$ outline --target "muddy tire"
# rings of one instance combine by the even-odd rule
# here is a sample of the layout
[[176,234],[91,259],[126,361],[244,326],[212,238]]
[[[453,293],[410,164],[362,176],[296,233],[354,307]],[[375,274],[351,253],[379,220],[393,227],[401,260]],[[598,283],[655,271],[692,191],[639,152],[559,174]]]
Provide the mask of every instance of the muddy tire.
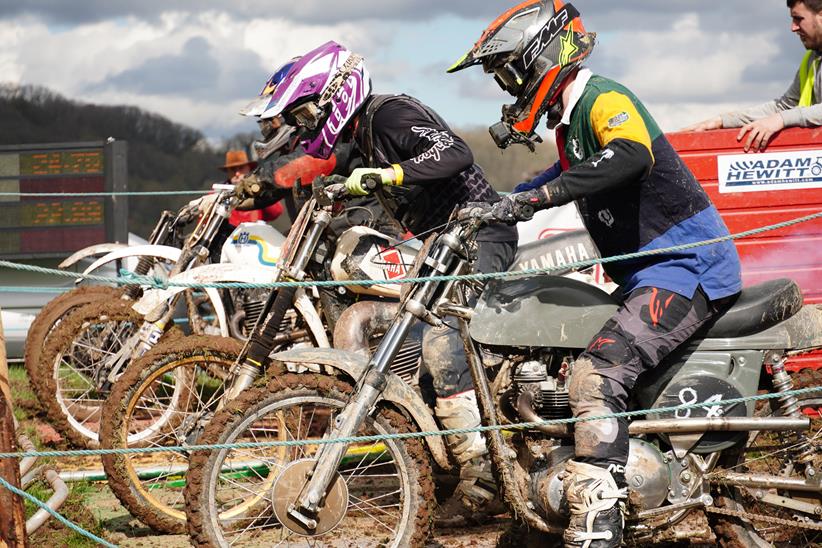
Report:
[[[345,498],[341,523],[323,535],[312,537],[314,546],[350,545],[363,546],[422,547],[430,533],[434,491],[430,462],[421,439],[413,438],[350,447],[339,472],[348,487],[349,499]],[[192,453],[185,492],[188,531],[193,545],[206,547],[275,545],[279,540],[300,542],[304,538],[291,533],[278,522],[272,510],[274,500],[273,489],[280,477],[279,470],[311,455],[318,445],[245,449],[218,449]],[[259,439],[259,434],[270,432],[270,440],[310,439],[321,436],[334,416],[345,404],[352,389],[348,383],[328,376],[288,374],[269,380],[267,385],[251,388],[214,416],[200,439],[200,444],[217,444]],[[401,413],[389,408],[380,408],[357,434],[410,432],[416,428]],[[373,524],[362,523],[363,515],[376,510],[380,511]],[[247,468],[240,472],[240,462]],[[388,494],[372,495],[383,490]]]
[[[43,384],[34,387],[52,425],[75,446],[93,449],[99,447],[98,435],[102,406],[109,393],[97,390],[97,379],[99,366],[106,357],[118,351],[129,337],[137,332],[143,320],[142,315],[132,309],[132,301],[107,301],[83,305],[70,313],[51,333],[38,365],[38,374]],[[162,336],[160,343],[181,337],[180,329],[172,328]]]
[[42,382],[39,376],[42,370],[38,367],[42,351],[46,344],[48,336],[60,321],[70,312],[80,306],[94,302],[119,299],[123,295],[124,289],[105,286],[79,286],[58,296],[47,303],[37,315],[28,330],[24,348],[24,362],[30,382],[33,386]]
[[[158,346],[131,364],[115,384],[103,408],[104,422],[100,431],[101,447],[108,449],[145,446],[168,446],[197,441],[189,438],[192,433],[181,431],[181,426],[196,428],[192,417],[198,414],[206,419],[215,412],[223,388],[214,386],[228,378],[229,370],[242,348],[242,343],[233,339],[211,336],[190,336]],[[187,464],[186,455],[178,453],[156,453],[152,454],[109,454],[101,456],[111,490],[133,516],[157,531],[176,534],[185,533],[185,515],[182,494],[182,484]],[[155,469],[156,473],[142,480],[138,475],[141,469]]]

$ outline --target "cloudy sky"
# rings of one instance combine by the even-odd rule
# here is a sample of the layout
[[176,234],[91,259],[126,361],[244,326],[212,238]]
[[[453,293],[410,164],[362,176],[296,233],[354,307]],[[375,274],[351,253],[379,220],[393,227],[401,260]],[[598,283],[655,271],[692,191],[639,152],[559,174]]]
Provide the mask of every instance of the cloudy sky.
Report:
[[[255,127],[235,112],[259,91],[275,65],[333,38],[366,57],[377,92],[406,92],[426,101],[457,127],[487,126],[498,120],[500,105],[511,100],[479,68],[447,76],[444,71],[471,46],[491,20],[516,2],[507,0],[121,0],[0,0],[0,81],[42,85],[73,99],[96,103],[136,105],[197,128],[216,140]],[[643,99],[665,130],[672,130],[727,109],[772,99],[785,91],[802,57],[801,43],[791,32],[785,0],[574,0],[589,31],[598,32],[598,45],[588,65],[596,72],[622,81]]]

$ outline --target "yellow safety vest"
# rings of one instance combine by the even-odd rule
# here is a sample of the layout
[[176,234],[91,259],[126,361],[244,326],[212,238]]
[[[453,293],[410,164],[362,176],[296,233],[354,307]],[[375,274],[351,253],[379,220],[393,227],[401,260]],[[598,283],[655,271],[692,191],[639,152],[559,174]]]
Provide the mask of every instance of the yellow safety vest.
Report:
[[813,99],[814,94],[813,91],[817,68],[819,64],[819,60],[812,62],[813,51],[807,51],[800,66],[799,72],[800,86],[801,92],[798,107],[808,107],[814,104]]

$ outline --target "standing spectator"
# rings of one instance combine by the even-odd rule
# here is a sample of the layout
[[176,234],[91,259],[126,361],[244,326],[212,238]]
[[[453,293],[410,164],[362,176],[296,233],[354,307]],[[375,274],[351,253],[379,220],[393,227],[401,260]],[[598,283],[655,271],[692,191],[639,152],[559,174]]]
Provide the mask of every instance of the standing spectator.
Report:
[[782,97],[741,111],[729,112],[687,127],[684,131],[702,131],[726,128],[741,128],[736,140],[740,141],[748,135],[744,145],[745,151],[765,149],[772,138],[786,127],[809,127],[822,125],[822,71],[820,71],[820,58],[822,58],[822,0],[787,0],[787,5],[790,10],[792,32],[796,33],[807,50],[791,85]]

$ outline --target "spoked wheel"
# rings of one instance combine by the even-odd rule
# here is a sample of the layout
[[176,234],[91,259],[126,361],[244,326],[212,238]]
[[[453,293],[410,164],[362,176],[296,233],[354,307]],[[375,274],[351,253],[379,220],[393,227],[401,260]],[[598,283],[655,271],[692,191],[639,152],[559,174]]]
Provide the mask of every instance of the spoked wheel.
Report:
[[106,286],[80,286],[58,296],[47,303],[40,311],[29,327],[26,338],[24,352],[24,361],[31,385],[43,384],[41,377],[44,372],[48,378],[51,372],[39,367],[40,358],[49,336],[53,330],[70,312],[81,306],[95,302],[110,301],[120,299],[124,291],[123,289]]
[[[103,414],[107,419],[101,430],[101,444],[105,448],[185,446],[196,442],[206,423],[216,411],[224,394],[224,385],[229,376],[229,370],[242,348],[241,343],[233,339],[210,336],[191,336],[161,345],[132,363],[116,383],[103,409]],[[103,455],[102,460],[112,491],[133,515],[156,530],[169,533],[185,532],[183,489],[188,462],[188,454],[180,452]]]
[[[718,501],[724,509],[740,513],[745,516],[718,516],[716,531],[726,541],[735,546],[822,546],[822,494],[815,492],[788,491],[762,488],[745,488],[721,484],[722,468],[717,473],[720,483]],[[725,456],[724,470],[771,475],[800,480],[814,476],[822,471],[822,420],[816,419],[811,421],[811,430],[806,434],[807,442],[802,444],[794,434],[779,432],[752,432],[745,446]],[[803,463],[796,462],[788,455],[801,447],[807,450],[807,461]],[[772,414],[769,404],[764,402],[758,405],[757,415],[765,417]],[[802,400],[802,405],[817,405],[822,403],[812,398]]]
[[98,432],[101,420],[101,408],[108,394],[104,386],[107,360],[121,349],[128,339],[137,333],[143,317],[131,308],[132,302],[117,300],[89,304],[76,309],[54,329],[42,354],[39,365],[42,384],[34,386],[52,424],[78,446],[92,448],[98,446]]
[[[189,532],[195,544],[201,546],[422,546],[430,531],[433,484],[428,457],[419,438],[351,444],[317,516],[318,524],[311,537],[288,517],[287,507],[299,494],[319,446],[312,444],[290,446],[216,449],[193,454],[185,493]],[[327,376],[290,374],[270,380],[266,388],[251,388],[215,416],[200,439],[203,444],[305,440],[320,439],[347,401],[351,386],[344,382]],[[412,426],[400,413],[382,408],[374,418],[369,418],[357,436],[410,431]]]

